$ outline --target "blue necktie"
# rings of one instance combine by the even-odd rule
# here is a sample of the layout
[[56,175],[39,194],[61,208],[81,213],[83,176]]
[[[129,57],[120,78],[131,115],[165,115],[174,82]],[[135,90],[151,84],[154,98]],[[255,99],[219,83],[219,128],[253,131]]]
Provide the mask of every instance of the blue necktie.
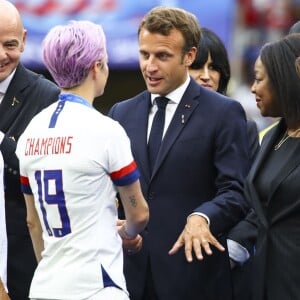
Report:
[[148,142],[148,153],[151,172],[152,172],[154,164],[156,160],[158,154],[162,139],[164,126],[165,118],[165,109],[169,99],[168,99],[164,97],[156,97],[155,100],[158,109],[153,119],[152,125]]

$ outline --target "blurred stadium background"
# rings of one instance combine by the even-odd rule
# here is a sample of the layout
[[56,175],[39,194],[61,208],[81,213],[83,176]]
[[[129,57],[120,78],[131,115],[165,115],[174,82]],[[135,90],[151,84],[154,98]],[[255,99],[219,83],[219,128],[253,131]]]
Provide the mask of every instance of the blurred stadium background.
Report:
[[104,95],[95,101],[95,107],[105,114],[113,103],[132,96],[143,90],[145,86],[139,70],[138,59],[137,29],[140,21],[144,14],[152,8],[159,5],[181,7],[195,14],[199,20],[200,26],[207,27],[216,32],[222,39],[228,51],[232,70],[232,78],[230,85],[229,94],[242,103],[249,117],[256,121],[259,129],[263,129],[274,120],[261,118],[256,107],[254,96],[250,92],[250,88],[253,78],[252,68],[260,47],[265,43],[279,38],[287,33],[291,25],[300,19],[300,0],[23,0],[25,1],[16,0],[11,1],[19,10],[22,16],[24,25],[28,32],[25,52],[22,57],[22,62],[29,68],[51,78],[43,65],[41,57],[41,41],[50,28],[55,25],[66,23],[70,20],[79,19],[91,20],[102,25],[106,33],[109,59],[110,77]]

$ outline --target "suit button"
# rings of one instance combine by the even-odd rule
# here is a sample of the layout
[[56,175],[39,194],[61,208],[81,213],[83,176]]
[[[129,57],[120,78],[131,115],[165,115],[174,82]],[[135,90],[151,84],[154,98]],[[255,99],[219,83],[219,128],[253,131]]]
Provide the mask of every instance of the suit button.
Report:
[[152,192],[151,191],[148,195],[148,200],[152,200],[154,197],[154,193]]

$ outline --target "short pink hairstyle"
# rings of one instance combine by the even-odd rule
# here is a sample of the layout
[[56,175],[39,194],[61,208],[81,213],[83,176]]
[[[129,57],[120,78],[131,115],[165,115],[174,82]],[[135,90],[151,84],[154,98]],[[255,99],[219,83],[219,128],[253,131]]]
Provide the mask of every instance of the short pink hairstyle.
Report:
[[104,32],[100,25],[87,21],[71,21],[66,25],[56,26],[51,29],[43,40],[42,54],[44,63],[58,86],[62,88],[71,88],[80,85],[86,78],[94,62],[101,61],[107,57],[106,46],[106,40]]

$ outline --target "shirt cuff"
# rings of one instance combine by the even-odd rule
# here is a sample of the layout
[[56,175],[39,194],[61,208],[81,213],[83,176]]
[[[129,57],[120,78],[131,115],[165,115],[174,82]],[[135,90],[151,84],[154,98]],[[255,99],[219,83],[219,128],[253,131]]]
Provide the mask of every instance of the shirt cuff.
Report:
[[207,215],[204,214],[199,212],[195,212],[191,214],[187,217],[189,218],[190,216],[197,215],[204,217],[208,223],[209,226],[210,224],[210,220]]
[[229,255],[230,258],[237,263],[241,265],[243,264],[249,259],[250,255],[247,249],[238,243],[232,240],[228,239],[227,240],[227,244]]
[[0,144],[1,144],[5,136],[5,135],[1,130],[0,132]]

